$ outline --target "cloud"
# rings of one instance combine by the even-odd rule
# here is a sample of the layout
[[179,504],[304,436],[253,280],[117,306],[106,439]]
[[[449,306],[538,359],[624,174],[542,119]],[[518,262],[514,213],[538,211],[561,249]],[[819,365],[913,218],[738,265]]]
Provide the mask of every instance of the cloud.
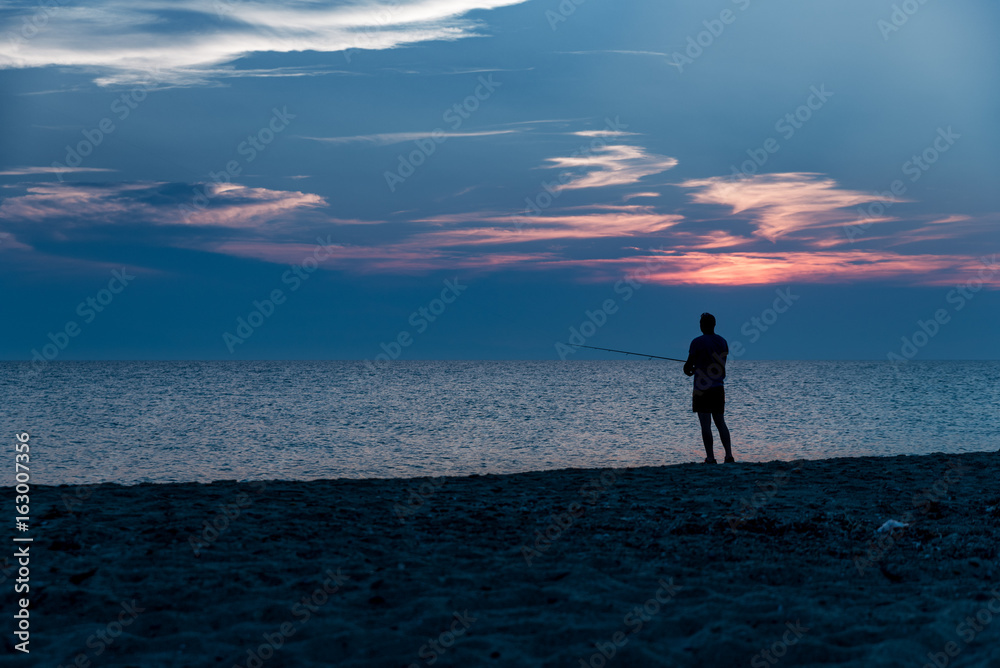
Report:
[[639,198],[660,197],[662,193],[654,192],[638,192],[634,193],[630,193],[623,196],[623,200],[627,202],[634,198]]
[[647,153],[642,147],[623,145],[609,145],[602,148],[572,156],[546,159],[547,167],[564,170],[560,177],[564,182],[560,185],[555,186],[556,191],[632,184],[649,175],[660,173],[672,168],[678,164],[675,158]]
[[666,58],[668,54],[660,52],[636,50],[588,50],[584,51],[562,51],[557,53],[572,55],[593,55],[606,54],[635,55],[650,56]]
[[[252,188],[236,184],[210,184],[205,186],[206,194],[209,198],[209,205],[203,208],[190,211],[186,209],[183,222],[189,225],[217,226],[239,228],[258,228],[282,218],[287,214],[320,206],[327,203],[323,198],[315,194],[296,191],[283,191],[260,188]],[[171,211],[166,214],[166,222],[178,222]]]
[[[379,146],[383,146],[427,139],[435,139],[441,141],[450,138],[464,138],[502,135],[525,132],[533,130],[530,126],[551,123],[562,123],[568,121],[561,119],[522,121],[501,124],[508,126],[522,126],[515,129],[486,130],[467,132],[450,132],[439,128],[431,131],[425,131],[363,134],[359,135],[326,137],[300,136],[301,139],[336,144],[368,143]],[[604,129],[558,133],[573,136],[592,138],[605,138],[631,136],[635,136],[639,133]],[[553,160],[563,160],[561,157]]]
[[75,168],[69,167],[16,167],[4,171],[0,171],[0,176],[18,176],[69,173],[79,173],[114,172],[119,171],[114,169],[100,168],[89,168],[79,167]]
[[[405,244],[388,244],[376,246],[338,245],[327,246],[327,254],[319,263],[327,269],[348,270],[364,274],[388,273],[393,274],[418,274],[440,270],[487,271],[516,266],[521,268],[550,261],[555,258],[549,253],[458,253],[420,248]],[[285,243],[263,241],[221,242],[207,248],[212,251],[229,255],[256,259],[277,264],[301,264],[305,258],[314,257],[315,244]]]
[[778,173],[757,175],[745,178],[714,177],[684,181],[679,186],[693,190],[692,198],[696,203],[730,206],[733,214],[747,212],[756,228],[754,234],[772,241],[807,230],[858,224],[858,213],[846,208],[880,200],[880,195],[839,188],[834,179],[813,173]]
[[[986,266],[981,259],[969,256],[924,254],[906,255],[881,251],[851,251],[837,252],[805,251],[778,253],[735,252],[721,253],[665,251],[662,255],[640,256],[623,259],[570,261],[565,263],[606,272],[608,268],[613,268],[623,275],[642,267],[644,281],[667,285],[776,285],[794,283],[846,283],[880,281],[894,281],[914,285],[951,285],[978,277]],[[1000,288],[1000,272],[987,270],[987,284]]]
[[0,232],[0,252],[4,252],[14,250],[32,250],[31,247],[17,240],[14,235],[4,232]]
[[[472,271],[515,270],[575,270],[579,280],[614,280],[643,268],[651,282],[669,285],[777,285],[797,283],[893,282],[912,285],[952,285],[975,277],[983,263],[969,255],[901,254],[889,250],[802,248],[773,253],[761,236],[710,228],[684,229],[692,220],[678,213],[664,213],[651,205],[602,203],[553,208],[538,216],[518,217],[505,210],[482,210],[423,217],[401,214],[388,221],[334,218],[324,197],[308,192],[254,188],[239,184],[125,183],[32,183],[23,193],[0,201],[0,234],[11,257],[42,257],[35,249],[62,242],[93,242],[118,237],[162,247],[184,248],[286,264],[296,263],[313,253],[315,235],[328,236],[333,248],[325,266],[358,273],[412,274],[461,268]],[[646,155],[640,150],[602,155],[602,162],[585,164],[592,170],[573,177],[580,180],[601,176],[595,183],[634,182],[655,161],[661,166],[672,159]],[[968,216],[933,217],[910,235],[911,242],[973,222]],[[712,202],[724,199],[760,216],[776,215],[767,196],[713,197]],[[828,208],[804,206],[793,196],[779,220],[808,215],[826,216],[824,224],[832,224]],[[815,184],[820,195],[836,188],[814,175],[782,175],[782,183]],[[1000,272],[993,272],[986,282],[1000,288]],[[837,195],[819,199],[829,206],[843,201]],[[801,232],[814,226],[798,224],[787,228]],[[665,249],[657,251],[639,250],[640,245]]]
[[306,66],[304,67],[290,67],[258,68],[252,69],[246,68],[224,67],[212,69],[200,69],[193,73],[200,77],[223,78],[242,78],[246,77],[263,78],[308,77],[315,76],[338,75],[361,76],[360,73],[347,70],[327,69]]
[[[7,25],[0,25],[0,32],[13,36],[0,58],[0,68],[64,66],[81,68],[99,73],[96,81],[103,85],[132,83],[148,80],[150,71],[159,71],[158,80],[175,84],[201,84],[218,76],[238,76],[239,69],[220,73],[219,67],[254,52],[344,51],[348,49],[388,49],[433,40],[456,40],[477,35],[478,22],[464,17],[471,12],[519,4],[527,0],[399,0],[391,4],[368,1],[332,6],[326,3],[296,2],[277,4],[238,0],[177,0],[170,3],[148,0],[125,3],[114,0],[99,1],[86,7],[59,5],[48,11],[45,25],[28,36],[21,34],[26,15],[9,15]],[[276,71],[256,70],[251,76],[274,76]],[[38,9],[32,6],[27,14],[28,19]]]
[[405,69],[392,67],[387,67],[386,70],[406,74],[410,74],[428,76],[447,76],[456,75],[493,73],[498,72],[522,72],[533,71],[535,67],[517,68],[481,67],[459,68],[452,67],[450,68],[423,68],[419,69],[409,68]]
[[635,206],[609,206],[603,208],[614,210],[577,214],[557,213],[525,219],[479,213],[433,217],[416,221],[440,224],[447,224],[475,220],[476,224],[454,229],[427,232],[415,235],[409,243],[414,246],[434,248],[468,245],[522,243],[563,239],[590,239],[639,236],[661,232],[679,223],[683,219],[680,215],[658,213],[647,207]]
[[674,231],[672,235],[672,248],[679,250],[704,250],[736,247],[749,245],[757,242],[756,239],[737,235],[721,230],[715,230],[703,233],[698,233],[682,231]]
[[613,137],[634,136],[640,133],[636,133],[616,130],[591,130],[587,131],[581,131],[569,133],[574,136],[589,137]]
[[[514,219],[502,213],[488,211],[448,214],[408,221],[408,226],[423,224],[431,228],[390,239],[377,233],[370,244],[339,245],[331,253],[327,266],[365,273],[410,273],[461,268],[488,270],[503,268],[543,269],[561,260],[551,247],[542,250],[516,251],[484,248],[577,239],[632,238],[661,232],[680,222],[681,216],[658,213],[647,207],[606,205],[588,213],[571,213],[566,210],[530,220],[527,225],[519,227]],[[284,264],[298,262],[312,251],[312,246],[274,239],[256,239],[236,240],[225,239],[200,246],[206,250]],[[384,221],[326,220],[339,226],[384,224]]]
[[470,132],[447,132],[440,129],[435,131],[387,133],[336,137],[318,137],[302,136],[303,139],[335,144],[364,143],[369,143],[379,146],[383,146],[425,139],[434,139],[440,141],[447,138],[477,137],[509,134],[517,132],[516,130],[505,130]]
[[950,215],[943,218],[938,218],[930,220],[920,227],[912,230],[907,230],[884,238],[889,242],[885,246],[890,247],[923,242],[953,240],[961,236],[973,236],[978,233],[991,232],[995,229],[995,222],[984,220],[978,220],[966,215]]
[[[319,195],[309,193],[252,188],[236,184],[178,184],[156,183],[62,184],[32,184],[23,195],[6,198],[0,205],[0,218],[11,223],[29,223],[34,230],[45,231],[47,223],[51,229],[65,230],[96,225],[173,225],[210,226],[243,229],[259,228],[291,212],[308,210],[326,203]],[[206,198],[203,206],[198,206],[197,192],[203,192]]]

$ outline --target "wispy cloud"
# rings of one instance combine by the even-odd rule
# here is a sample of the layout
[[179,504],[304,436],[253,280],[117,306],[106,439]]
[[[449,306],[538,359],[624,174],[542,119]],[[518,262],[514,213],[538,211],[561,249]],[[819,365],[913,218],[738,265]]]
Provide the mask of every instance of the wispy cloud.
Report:
[[[403,212],[386,220],[344,219],[333,216],[326,199],[309,192],[255,188],[237,184],[119,183],[31,183],[24,193],[0,201],[0,232],[10,234],[8,250],[31,254],[44,243],[104,239],[125,229],[133,239],[145,239],[161,247],[185,248],[281,263],[298,261],[311,251],[314,236],[342,229],[328,265],[359,273],[415,273],[466,268],[471,271],[575,269],[579,280],[610,280],[656,262],[649,280],[660,284],[747,285],[814,283],[892,282],[910,285],[946,285],[973,278],[983,264],[970,254],[902,254],[887,249],[839,250],[819,247],[812,237],[786,239],[792,249],[773,251],[763,235],[709,227],[705,221],[649,205],[597,203],[551,208],[521,227],[506,210],[478,210],[421,217]],[[803,206],[801,192],[775,205],[775,191],[738,190],[732,195],[716,192],[703,203],[721,203],[752,214],[750,223],[760,228],[773,215],[782,224],[777,238],[817,227],[799,222],[799,216],[819,216],[821,225],[833,225],[842,219],[839,203],[861,199],[860,195],[839,193],[830,180],[811,175],[774,175],[783,184],[800,184],[825,206]],[[672,164],[672,158],[616,149],[579,165],[585,172],[572,178],[595,185],[633,183],[642,175]],[[978,223],[965,215],[935,217],[899,240],[926,241]],[[195,190],[204,191],[206,205],[192,207]],[[686,185],[701,193],[702,182],[718,187],[713,179]],[[641,244],[669,250],[638,250]],[[990,282],[1000,288],[1000,275]],[[779,204],[789,211],[773,212]]]
[[[670,251],[655,255],[639,255],[627,258],[607,259],[567,260],[558,264],[607,273],[626,274],[634,268],[649,269],[648,278],[644,270],[644,279],[650,282],[668,285],[776,285],[794,283],[852,283],[866,281],[897,282],[912,285],[949,285],[979,277],[985,264],[977,257],[954,255],[905,255],[882,251],[860,251],[826,252],[816,251],[759,253],[747,252],[714,253]],[[1000,288],[1000,275],[990,274],[987,283]]]
[[[329,255],[321,262],[324,266],[345,269],[364,274],[388,273],[393,274],[417,274],[440,270],[462,270],[467,272],[488,271],[511,267],[523,268],[537,266],[555,259],[551,253],[513,253],[509,252],[471,253],[457,253],[444,250],[417,249],[412,246],[403,244],[389,244],[376,246],[338,245],[328,246]],[[207,249],[223,254],[255,259],[278,264],[289,264],[299,262],[305,257],[311,256],[315,249],[315,244],[285,243],[269,241],[239,241],[210,245]]]
[[576,214],[561,212],[532,219],[530,225],[519,228],[511,224],[510,216],[500,216],[482,213],[432,217],[415,221],[435,224],[452,225],[472,220],[473,224],[415,235],[408,243],[418,247],[433,248],[468,245],[495,244],[512,244],[563,239],[590,239],[637,236],[661,232],[679,223],[683,219],[680,215],[658,213],[647,207],[635,206],[614,206],[605,211],[599,209],[595,212]]
[[[100,84],[121,84],[147,80],[149,71],[160,70],[159,81],[176,84],[201,84],[220,76],[249,76],[236,70],[220,72],[219,67],[254,52],[342,51],[349,49],[387,49],[433,40],[456,40],[477,35],[478,22],[465,16],[471,12],[519,4],[527,0],[399,0],[391,6],[370,0],[334,6],[324,3],[300,2],[277,5],[253,1],[222,2],[138,0],[126,3],[115,0],[98,1],[85,7],[62,6],[48,17],[46,26],[30,39],[7,41],[0,55],[0,68],[68,66],[97,72]],[[0,33],[19,27],[25,17],[8,13],[6,25],[0,25]],[[299,76],[308,74],[256,69],[251,76]]]
[[115,224],[212,226],[245,229],[259,228],[290,212],[306,210],[325,204],[323,198],[311,193],[253,188],[235,184],[203,184],[208,204],[200,208],[193,205],[194,188],[187,184],[147,183],[111,183],[107,184],[40,184],[30,186],[25,194],[5,199],[0,205],[0,218],[11,223],[28,223],[37,231]]
[[629,193],[623,196],[623,201],[627,202],[634,198],[649,198],[660,197],[662,193],[648,191],[644,192]]
[[566,170],[565,182],[557,186],[555,190],[566,190],[624,185],[634,183],[646,176],[663,172],[679,164],[675,158],[648,153],[644,148],[630,145],[609,145],[591,152],[567,157],[549,158],[547,167]]
[[[815,251],[762,253],[746,252],[718,253],[674,250],[658,252],[632,248],[633,253],[623,257],[569,258],[551,249],[528,252],[465,250],[456,247],[462,239],[454,237],[455,246],[427,244],[431,236],[375,246],[341,245],[332,249],[326,265],[361,273],[417,274],[433,271],[465,269],[471,271],[490,271],[505,269],[540,271],[574,269],[582,281],[614,280],[641,270],[645,282],[664,285],[700,285],[745,286],[801,284],[845,284],[874,282],[907,285],[952,285],[983,276],[984,263],[980,258],[964,255],[905,255],[880,251],[819,252]],[[299,261],[312,252],[314,245],[260,240],[256,241],[227,241],[203,245],[205,250],[281,264]],[[984,281],[992,287],[1000,287],[1000,276],[989,273]],[[477,243],[475,230],[467,242]],[[531,236],[531,240],[543,240],[542,233]]]
[[334,137],[320,137],[304,136],[300,138],[316,141],[335,144],[368,143],[379,146],[390,145],[429,138],[439,140],[446,138],[481,137],[515,133],[517,130],[503,130],[468,132],[450,132],[438,130],[432,131],[387,133]]
[[430,76],[443,76],[473,74],[480,73],[480,74],[502,72],[525,72],[534,70],[534,67],[519,68],[481,67],[477,68],[472,67],[468,68],[451,68],[447,69],[439,68],[408,69],[392,68],[386,68],[390,71],[394,71],[402,73]]
[[756,228],[755,234],[771,241],[807,230],[857,224],[859,214],[846,208],[880,200],[878,195],[840,188],[834,179],[816,173],[777,173],[757,175],[745,178],[714,177],[684,181],[679,186],[693,190],[692,198],[696,203],[730,206],[733,214],[747,212]]
[[118,170],[105,168],[67,167],[17,167],[0,171],[0,176],[25,176],[55,174],[66,173],[87,173],[114,172]]
[[714,230],[702,233],[675,230],[671,235],[671,247],[678,250],[705,250],[740,247],[757,243],[757,239],[737,235],[721,230]]
[[667,53],[643,50],[584,50],[582,51],[561,51],[557,53],[572,55],[593,55],[606,54],[635,55],[661,57],[667,57]]
[[932,241],[954,240],[959,237],[973,236],[977,233],[989,232],[995,230],[995,223],[990,223],[965,215],[951,215],[943,218],[936,218],[928,221],[916,229],[902,231],[891,236],[885,237],[888,242],[885,246],[892,247],[916,243]]
[[617,130],[590,130],[588,131],[580,131],[569,133],[570,135],[585,137],[618,137],[639,135],[636,133]]

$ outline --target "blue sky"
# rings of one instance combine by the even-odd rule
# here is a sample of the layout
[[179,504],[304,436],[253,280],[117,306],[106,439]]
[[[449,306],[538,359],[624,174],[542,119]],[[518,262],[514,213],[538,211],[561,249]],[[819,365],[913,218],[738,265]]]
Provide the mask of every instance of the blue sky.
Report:
[[7,326],[0,342],[4,359],[279,359],[596,358],[601,354],[559,347],[569,341],[682,357],[704,310],[717,314],[720,334],[745,346],[745,359],[997,358],[1000,270],[996,179],[1000,8],[989,2],[769,2],[745,0],[690,3],[514,0],[424,0],[405,2],[8,2],[0,12],[0,269]]

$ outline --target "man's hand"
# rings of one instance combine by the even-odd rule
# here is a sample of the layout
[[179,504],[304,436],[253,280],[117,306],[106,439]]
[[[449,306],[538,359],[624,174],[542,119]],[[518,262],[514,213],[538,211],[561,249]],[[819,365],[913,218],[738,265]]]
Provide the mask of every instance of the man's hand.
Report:
[[690,376],[694,375],[695,371],[693,363],[690,360],[685,362],[683,370],[686,376]]

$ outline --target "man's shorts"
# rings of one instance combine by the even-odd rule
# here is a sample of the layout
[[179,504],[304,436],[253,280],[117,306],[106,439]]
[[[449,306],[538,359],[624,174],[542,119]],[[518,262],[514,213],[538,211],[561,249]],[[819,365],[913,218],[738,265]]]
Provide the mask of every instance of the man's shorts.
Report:
[[725,393],[723,385],[702,390],[695,389],[693,393],[692,404],[692,408],[693,412],[704,413],[723,413],[725,406]]

